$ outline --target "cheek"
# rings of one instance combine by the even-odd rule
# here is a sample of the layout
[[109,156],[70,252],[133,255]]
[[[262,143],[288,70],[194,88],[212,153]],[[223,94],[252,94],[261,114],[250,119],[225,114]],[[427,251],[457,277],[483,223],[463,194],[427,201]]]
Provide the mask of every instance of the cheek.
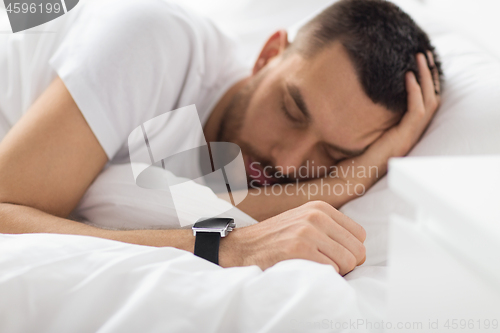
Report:
[[275,111],[269,108],[260,107],[253,110],[248,110],[239,134],[240,139],[244,142],[251,145],[259,151],[263,152],[273,146],[274,142],[281,136],[282,130],[279,125],[279,121],[275,115]]
[[272,145],[274,141],[279,140],[279,138],[283,138],[287,130],[286,121],[281,114],[279,101],[270,94],[256,94],[249,105],[243,123],[240,134],[241,140],[251,143],[257,143],[260,145],[255,148],[263,148],[266,146]]

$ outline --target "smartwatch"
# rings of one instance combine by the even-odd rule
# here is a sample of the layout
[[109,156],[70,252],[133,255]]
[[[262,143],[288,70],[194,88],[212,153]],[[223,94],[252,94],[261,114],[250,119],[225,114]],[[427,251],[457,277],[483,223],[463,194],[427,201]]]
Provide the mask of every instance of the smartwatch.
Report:
[[194,254],[218,265],[219,259],[219,246],[221,237],[225,237],[231,231],[236,227],[233,218],[202,218],[195,223],[192,228],[194,237],[196,237],[195,242]]

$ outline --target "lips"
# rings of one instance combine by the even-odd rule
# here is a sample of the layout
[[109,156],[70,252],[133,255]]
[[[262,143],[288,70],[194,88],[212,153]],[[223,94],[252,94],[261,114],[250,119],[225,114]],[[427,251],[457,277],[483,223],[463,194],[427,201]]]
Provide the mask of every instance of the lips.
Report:
[[265,174],[263,169],[261,163],[255,161],[248,155],[244,157],[245,163],[245,167],[248,174],[251,180],[253,185],[264,186],[272,185],[273,184],[278,182],[274,177],[266,175]]

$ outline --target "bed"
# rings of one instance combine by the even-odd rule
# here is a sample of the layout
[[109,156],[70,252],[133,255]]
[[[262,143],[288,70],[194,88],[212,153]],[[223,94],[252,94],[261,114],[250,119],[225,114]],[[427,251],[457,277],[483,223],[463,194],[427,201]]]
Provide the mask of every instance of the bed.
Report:
[[[331,267],[303,260],[284,261],[263,272],[256,266],[223,269],[187,252],[173,248],[153,248],[82,236],[44,234],[0,235],[0,332],[233,332],[382,331],[382,327],[366,323],[378,323],[387,317],[388,271],[389,216],[394,213],[404,216],[415,215],[414,208],[389,189],[384,177],[362,197],[343,206],[341,211],[362,225],[367,230],[367,261],[343,278]],[[441,14],[432,3],[413,0],[394,1],[408,12],[428,32],[442,59],[445,81],[441,107],[421,141],[411,152],[409,156],[487,155],[500,153],[500,58],[497,45],[485,47],[484,40],[474,40],[474,33],[467,34],[439,18]],[[120,174],[131,174],[130,165],[114,165],[107,168],[90,187],[74,213],[74,217],[89,223],[111,228],[161,228],[175,212],[162,204],[167,193],[160,190],[147,190],[136,186],[133,177],[116,177]],[[296,2],[283,1],[261,1],[205,2],[193,0],[181,2],[215,19],[221,27],[246,43],[249,64],[268,34],[278,27],[288,27],[292,39],[299,23],[332,1]],[[207,202],[197,214],[210,214],[210,207],[226,204],[210,193],[194,203]],[[242,212],[234,209],[228,213],[235,216],[239,227],[257,222]],[[186,194],[186,212],[195,199]],[[493,10],[493,2],[483,2],[484,10]]]

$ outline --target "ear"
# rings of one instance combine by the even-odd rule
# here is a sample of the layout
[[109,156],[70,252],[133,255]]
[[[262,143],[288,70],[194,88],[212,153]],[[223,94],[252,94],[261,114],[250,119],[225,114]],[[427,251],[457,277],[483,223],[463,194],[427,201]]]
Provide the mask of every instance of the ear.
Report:
[[255,63],[253,70],[254,75],[269,63],[271,59],[283,53],[289,44],[288,40],[288,36],[286,30],[279,30],[272,35],[267,41],[260,53],[260,54]]

